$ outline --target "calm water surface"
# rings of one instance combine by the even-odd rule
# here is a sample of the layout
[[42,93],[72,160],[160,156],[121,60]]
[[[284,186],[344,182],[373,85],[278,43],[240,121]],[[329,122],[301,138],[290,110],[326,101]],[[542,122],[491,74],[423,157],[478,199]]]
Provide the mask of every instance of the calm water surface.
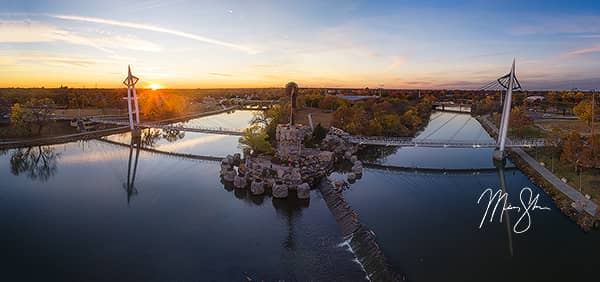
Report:
[[[97,140],[0,152],[0,240],[2,248],[0,280],[155,281],[245,281],[247,275],[255,280],[328,281],[364,281],[364,274],[351,253],[338,245],[343,241],[335,221],[317,190],[313,190],[309,203],[292,200],[276,201],[269,197],[251,197],[245,191],[228,188],[219,181],[219,163],[141,151],[135,166],[136,151],[115,143],[129,144],[128,133],[106,137],[112,142]],[[599,268],[600,238],[599,233],[583,234],[576,225],[559,213],[548,197],[518,170],[505,171],[506,188],[515,203],[522,187],[528,186],[541,195],[539,205],[551,207],[551,212],[532,212],[532,228],[524,234],[508,233],[506,224],[495,221],[477,229],[485,208],[475,202],[485,188],[501,188],[498,173],[462,174],[420,173],[366,168],[363,177],[343,193],[365,224],[372,228],[394,269],[406,273],[411,281],[549,281],[580,280]],[[381,156],[376,162],[390,166],[454,168],[493,168],[490,149],[448,149],[402,148]],[[238,137],[185,132],[184,136],[148,138],[147,144],[161,151],[221,157],[239,151]],[[433,114],[431,122],[418,138],[447,139],[481,139],[490,138],[469,115]],[[238,111],[195,120],[188,123],[227,128],[244,128],[252,117],[252,112]],[[334,173],[331,178],[344,177],[343,173]],[[515,211],[511,216],[512,224],[518,215]]]
[[[508,169],[504,172],[509,201],[514,205],[519,205],[519,193],[523,187],[530,187],[534,194],[540,194],[539,205],[550,207],[551,211],[532,211],[532,226],[526,233],[518,234],[508,231],[505,219],[501,224],[497,219],[478,228],[486,206],[476,202],[486,188],[501,189],[499,172],[450,174],[365,169],[363,177],[346,190],[345,197],[360,215],[363,222],[372,228],[392,264],[398,271],[404,270],[412,281],[580,281],[596,276],[600,263],[597,257],[600,252],[600,236],[598,232],[584,234],[577,225],[561,214],[550,198],[521,172],[514,169]],[[379,159],[380,165],[437,168],[495,168],[491,157],[493,149],[478,148],[456,149],[398,148],[393,154]],[[491,138],[476,120],[467,115],[447,113],[434,113],[430,124],[417,138],[469,140],[483,140]],[[520,214],[511,210],[509,214],[512,229]],[[341,174],[334,174],[331,178],[340,178]],[[505,167],[514,167],[509,161]]]

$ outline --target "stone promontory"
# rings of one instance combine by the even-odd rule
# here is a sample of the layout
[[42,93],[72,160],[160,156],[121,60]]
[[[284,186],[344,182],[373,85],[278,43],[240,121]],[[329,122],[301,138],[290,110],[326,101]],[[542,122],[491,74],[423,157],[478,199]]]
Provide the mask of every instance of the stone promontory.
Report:
[[274,198],[286,198],[293,190],[299,199],[308,199],[310,195],[310,189],[331,172],[336,162],[344,160],[350,161],[353,163],[351,177],[359,177],[362,173],[362,163],[354,156],[358,149],[358,145],[349,142],[349,134],[340,129],[331,127],[318,148],[306,148],[303,141],[313,133],[310,127],[301,125],[287,125],[279,124],[276,130],[276,151],[274,155],[246,156],[242,159],[240,154],[228,155],[221,163],[221,175],[224,182],[232,184],[237,189],[250,189],[253,195],[261,195],[269,192]]

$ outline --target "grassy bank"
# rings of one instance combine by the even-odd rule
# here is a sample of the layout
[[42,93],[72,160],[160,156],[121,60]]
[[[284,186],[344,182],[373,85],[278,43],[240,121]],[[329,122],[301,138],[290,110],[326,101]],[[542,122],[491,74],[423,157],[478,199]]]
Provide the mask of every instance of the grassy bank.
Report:
[[[536,170],[530,167],[528,163],[517,154],[509,150],[509,159],[524,173],[528,176],[531,181],[539,187],[553,199],[557,207],[567,216],[577,223],[583,230],[588,231],[593,227],[598,225],[598,219],[591,216],[585,212],[579,212],[571,206],[572,200],[565,195],[553,185],[549,182]],[[497,138],[497,133],[484,122],[481,119],[483,118],[478,118],[482,126],[489,134],[495,138]],[[535,159],[535,150],[532,154]],[[559,166],[558,161],[554,166]],[[542,155],[538,152],[537,156]],[[559,173],[558,177],[562,177]],[[537,149],[541,151],[543,149]],[[532,155],[530,152],[528,154]]]
[[[565,178],[570,185],[579,190],[580,186],[580,177],[576,172],[576,166],[572,163],[560,160],[560,156],[554,153],[549,148],[534,148],[525,150],[531,156],[539,162],[544,164],[547,168],[560,178]],[[584,195],[587,194],[591,196],[592,201],[600,204],[600,169],[585,169],[581,175],[581,191]]]
[[598,227],[598,219],[584,212],[580,212],[571,206],[572,200],[566,196],[549,182],[534,169],[529,166],[526,161],[522,159],[519,155],[511,151],[510,150],[509,155],[510,160],[524,173],[527,175],[532,182],[543,190],[554,200],[555,204],[562,212],[564,214],[574,221],[585,231],[589,231],[594,227]]

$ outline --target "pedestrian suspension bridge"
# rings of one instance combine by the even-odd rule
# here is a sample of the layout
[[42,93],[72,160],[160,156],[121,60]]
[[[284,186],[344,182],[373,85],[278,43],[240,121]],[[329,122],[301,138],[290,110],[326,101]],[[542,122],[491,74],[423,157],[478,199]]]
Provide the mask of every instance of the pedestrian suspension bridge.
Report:
[[[505,96],[501,97],[504,102],[499,135],[497,140],[463,140],[455,138],[447,139],[412,138],[402,137],[366,136],[352,136],[349,141],[356,144],[373,145],[445,148],[497,148],[494,158],[505,159],[504,149],[512,147],[521,148],[526,148],[544,146],[545,144],[544,139],[533,139],[511,140],[507,138],[508,126],[510,116],[512,95],[513,90],[517,90],[521,89],[520,84],[515,75],[515,63],[513,59],[512,66],[510,72],[506,75],[499,78],[488,85],[496,84],[505,89]],[[153,123],[145,122],[140,122],[139,115],[139,109],[135,87],[138,78],[131,74],[131,69],[128,69],[128,76],[123,83],[127,85],[129,117],[129,122],[122,120],[93,119],[94,122],[118,125],[129,125],[132,130],[135,128],[157,128],[168,130],[226,135],[241,135],[244,129],[236,129],[217,127],[211,127],[201,123],[195,124],[193,122],[179,123],[172,123],[168,124],[163,121]]]

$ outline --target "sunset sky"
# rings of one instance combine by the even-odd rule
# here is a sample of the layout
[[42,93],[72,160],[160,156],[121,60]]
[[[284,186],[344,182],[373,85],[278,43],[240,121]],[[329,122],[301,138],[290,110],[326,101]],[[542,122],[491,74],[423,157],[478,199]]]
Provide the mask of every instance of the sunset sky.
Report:
[[294,80],[302,87],[355,87],[475,89],[508,72],[512,59],[516,57],[517,75],[526,89],[600,88],[600,1],[286,1],[185,1],[181,0],[119,1],[50,1],[0,0],[0,87],[57,87],[61,85],[72,87],[121,87],[129,63],[144,88],[154,83],[173,88],[251,87],[283,86],[287,81]]

